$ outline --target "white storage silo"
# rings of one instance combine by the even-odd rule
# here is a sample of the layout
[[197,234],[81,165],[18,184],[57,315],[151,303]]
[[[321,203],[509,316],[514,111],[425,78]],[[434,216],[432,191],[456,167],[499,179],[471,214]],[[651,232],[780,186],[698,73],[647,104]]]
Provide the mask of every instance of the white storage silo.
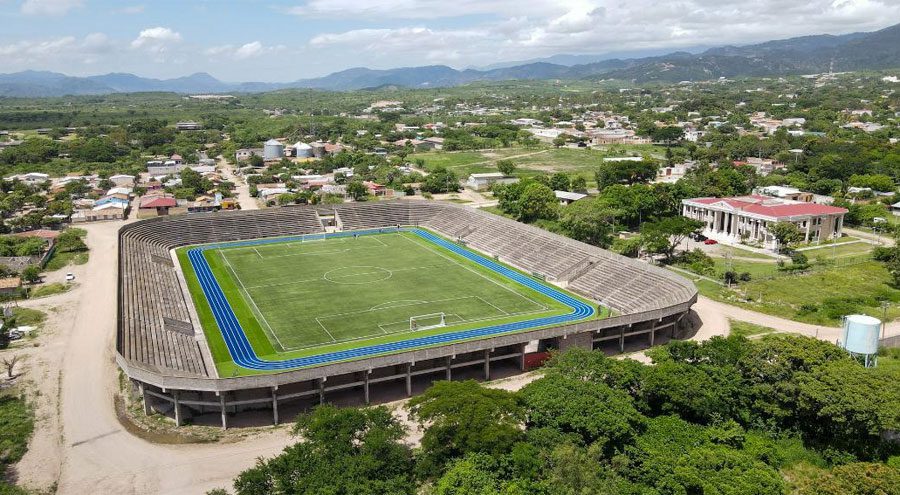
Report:
[[284,145],[276,140],[274,139],[264,142],[263,157],[264,160],[279,160],[284,157]]
[[295,156],[298,158],[308,158],[313,156],[313,152],[312,147],[308,144],[301,142],[297,142],[293,147],[295,151]]
[[843,327],[843,336],[842,347],[852,355],[857,356],[863,356],[866,366],[874,365],[875,361],[873,358],[877,355],[881,322],[879,319],[865,315],[849,315],[844,318]]

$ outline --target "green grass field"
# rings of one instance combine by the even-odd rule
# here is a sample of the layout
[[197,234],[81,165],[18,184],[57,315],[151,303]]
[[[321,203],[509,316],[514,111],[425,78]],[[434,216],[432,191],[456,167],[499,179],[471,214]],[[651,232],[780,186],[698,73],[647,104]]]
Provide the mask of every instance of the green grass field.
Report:
[[[264,359],[278,360],[418,337],[567,313],[569,307],[410,233],[403,232],[300,242],[292,241],[280,243],[206,250],[204,256],[257,354]],[[221,375],[254,373],[235,367],[183,248],[179,256],[199,316]]]

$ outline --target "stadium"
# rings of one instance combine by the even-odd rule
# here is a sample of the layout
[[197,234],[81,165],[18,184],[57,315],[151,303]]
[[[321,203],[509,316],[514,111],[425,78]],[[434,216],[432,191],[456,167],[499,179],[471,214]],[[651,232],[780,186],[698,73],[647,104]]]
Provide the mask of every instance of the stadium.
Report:
[[223,428],[239,412],[269,410],[276,424],[282,413],[351,394],[368,404],[373,391],[391,387],[413,395],[416,383],[474,375],[487,379],[501,366],[525,369],[529,357],[551,348],[615,346],[624,351],[627,340],[641,339],[652,346],[658,335],[673,336],[688,323],[685,318],[698,295],[693,283],[668,271],[505,218],[458,205],[421,201],[385,201],[380,202],[274,208],[257,211],[199,214],[139,221],[122,228],[119,234],[119,272],[117,362],[143,401],[145,412],[171,414],[178,425],[202,417],[219,416]]

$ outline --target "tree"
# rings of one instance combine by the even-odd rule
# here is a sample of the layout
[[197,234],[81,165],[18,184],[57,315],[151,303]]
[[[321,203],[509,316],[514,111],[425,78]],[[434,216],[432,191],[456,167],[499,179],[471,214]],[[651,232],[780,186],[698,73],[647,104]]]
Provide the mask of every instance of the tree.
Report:
[[703,222],[680,216],[675,216],[644,224],[641,228],[641,238],[647,251],[656,254],[663,254],[667,260],[671,259],[675,250],[685,238],[703,228]]
[[618,184],[627,185],[641,183],[646,183],[653,179],[657,176],[658,170],[657,164],[651,160],[644,160],[640,161],[624,161],[606,162],[601,165],[595,173],[595,178],[599,189],[602,190],[607,187]]
[[528,384],[519,392],[528,412],[528,428],[550,428],[564,432],[576,434],[585,445],[596,444],[609,454],[629,443],[642,430],[644,418],[636,409],[630,396],[624,392],[614,389],[603,383],[593,383],[567,377],[560,374],[552,374]]
[[571,190],[577,192],[587,192],[587,181],[585,177],[578,175],[572,180],[571,185]]
[[453,462],[447,470],[436,483],[434,493],[436,495],[500,495],[499,487],[500,481],[497,476],[497,469],[496,462],[489,456],[474,454]]
[[41,277],[40,272],[40,268],[36,265],[30,265],[25,267],[21,273],[21,278],[25,281],[29,283],[34,283],[40,280]]
[[271,459],[259,459],[255,466],[241,473],[233,483],[237,495],[278,494],[358,494],[375,495],[387,493],[413,495],[416,487],[412,476],[413,466],[411,451],[403,442],[405,430],[386,407],[363,409],[341,408],[324,405],[298,417],[293,431],[301,440]]
[[503,160],[500,160],[495,163],[499,171],[505,176],[511,176],[518,166],[511,160],[507,159]]
[[424,456],[423,471],[433,474],[439,472],[448,461],[470,453],[501,454],[509,451],[522,436],[521,426],[524,420],[524,412],[511,392],[499,389],[488,389],[471,380],[457,382],[443,381],[436,383],[423,394],[412,399],[407,406],[411,416],[424,427],[422,446]]
[[815,440],[851,451],[864,458],[873,458],[885,432],[900,430],[900,388],[896,383],[899,373],[883,368],[868,369],[851,360],[842,360],[828,363],[797,375],[797,416],[804,428]]
[[527,223],[539,219],[553,219],[557,217],[558,211],[558,201],[552,189],[545,185],[537,183],[530,183],[525,186],[519,202],[519,220]]
[[900,470],[880,463],[853,463],[834,467],[830,472],[826,472],[810,481],[811,482],[799,491],[799,495],[900,495]]
[[360,181],[353,181],[346,185],[348,195],[356,201],[363,201],[368,195],[368,190],[366,186]]
[[778,243],[779,250],[783,251],[788,249],[794,244],[803,240],[804,236],[796,224],[789,222],[776,222],[770,229],[770,231]]
[[559,172],[552,175],[550,179],[550,187],[555,191],[569,191],[571,188],[571,181],[569,175],[563,172]]
[[[12,379],[16,377],[15,368],[20,359],[20,355],[13,355],[8,357],[4,357],[2,361],[4,367],[5,367],[8,379]],[[4,331],[8,330],[5,326]]]
[[615,230],[614,220],[617,212],[606,207],[595,199],[584,199],[561,208],[560,223],[567,236],[586,243],[605,248],[611,244]]
[[460,191],[459,180],[455,173],[443,167],[436,167],[425,179],[421,187],[422,192],[435,193],[455,192]]

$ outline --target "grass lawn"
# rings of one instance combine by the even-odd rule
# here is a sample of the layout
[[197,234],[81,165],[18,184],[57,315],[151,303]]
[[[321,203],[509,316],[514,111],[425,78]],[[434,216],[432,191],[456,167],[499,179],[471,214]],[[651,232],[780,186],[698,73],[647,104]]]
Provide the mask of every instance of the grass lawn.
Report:
[[71,264],[80,265],[87,263],[89,255],[88,251],[74,252],[63,252],[55,251],[44,267],[44,271],[55,271],[63,268]]
[[868,253],[872,251],[874,246],[866,242],[854,242],[852,243],[839,243],[819,248],[800,251],[810,259],[815,259],[821,257],[826,259],[839,258],[850,255],[854,255]]
[[900,317],[900,291],[890,285],[891,279],[890,275],[881,263],[860,258],[852,264],[818,266],[808,272],[799,274],[784,274],[769,278],[753,280],[739,285],[733,289],[702,282],[696,284],[702,294],[713,299],[757,311],[811,324],[838,326],[843,315],[860,313],[882,318],[881,300],[885,300],[891,303],[887,313],[888,320]]
[[730,335],[734,335],[748,337],[766,334],[774,332],[776,330],[772,328],[736,320],[730,320]]
[[526,176],[545,173],[566,172],[575,175],[583,175],[589,182],[593,182],[594,172],[603,162],[605,157],[629,156],[634,155],[640,156],[646,154],[662,157],[664,152],[663,148],[651,145],[632,145],[624,146],[616,145],[600,149],[580,148],[556,148],[545,146],[531,148],[512,148],[477,151],[448,152],[438,151],[411,154],[408,160],[413,161],[417,158],[424,159],[426,170],[432,170],[436,167],[443,166],[452,170],[462,177],[470,174],[496,171],[495,161],[510,158],[519,166],[516,175]]
[[[279,360],[445,333],[569,313],[569,308],[555,300],[411,233],[404,232],[299,242],[288,241],[281,243],[207,249],[203,254],[259,358]],[[234,364],[186,255],[186,250],[180,250],[179,256],[196,307],[220,373],[224,376],[253,373]]]
[[71,284],[55,283],[51,283],[47,284],[43,284],[32,288],[29,294],[30,299],[46,297],[66,292],[71,289]]
[[767,260],[776,259],[772,256],[733,246],[722,246],[722,250],[721,254],[718,253],[714,255],[710,253],[711,256],[716,257],[724,257],[724,253],[730,249],[732,256],[736,257]]

